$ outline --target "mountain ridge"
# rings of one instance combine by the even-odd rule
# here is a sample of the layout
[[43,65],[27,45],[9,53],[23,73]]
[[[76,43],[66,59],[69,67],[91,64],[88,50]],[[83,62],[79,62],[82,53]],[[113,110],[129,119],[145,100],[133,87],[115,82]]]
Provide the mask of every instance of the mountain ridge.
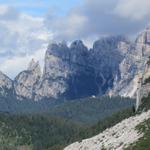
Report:
[[120,95],[126,97],[135,97],[138,86],[138,78],[137,74],[141,72],[143,67],[145,67],[145,63],[147,59],[147,55],[150,54],[150,36],[149,38],[150,30],[148,26],[143,32],[141,32],[133,43],[129,42],[125,37],[121,36],[111,36],[102,38],[94,42],[93,47],[90,49],[87,48],[81,40],[77,40],[71,43],[69,47],[65,42],[59,43],[53,43],[48,46],[45,56],[45,60],[43,72],[41,70],[39,63],[32,60],[29,65],[28,69],[18,74],[14,81],[10,80],[13,85],[13,92],[16,96],[18,100],[27,99],[38,101],[46,98],[49,99],[53,98],[58,99],[75,99],[94,95],[98,96],[103,95]]

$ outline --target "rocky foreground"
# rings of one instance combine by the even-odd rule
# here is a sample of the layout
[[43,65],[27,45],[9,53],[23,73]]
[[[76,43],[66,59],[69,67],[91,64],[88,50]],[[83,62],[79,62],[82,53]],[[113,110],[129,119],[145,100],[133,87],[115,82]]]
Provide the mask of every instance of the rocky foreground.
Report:
[[148,111],[143,113],[139,115],[134,116],[124,120],[116,125],[108,129],[96,136],[89,139],[86,139],[81,142],[77,142],[70,145],[63,150],[95,150],[106,149],[117,150],[121,150],[127,147],[131,144],[135,142],[141,137],[143,136],[143,134],[138,132],[135,128],[136,128],[136,126],[148,119],[150,118],[150,110]]

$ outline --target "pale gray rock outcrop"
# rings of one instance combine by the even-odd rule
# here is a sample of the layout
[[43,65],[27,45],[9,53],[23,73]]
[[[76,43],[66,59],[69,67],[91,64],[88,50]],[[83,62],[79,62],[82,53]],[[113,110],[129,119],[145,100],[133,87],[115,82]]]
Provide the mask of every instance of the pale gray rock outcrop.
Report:
[[73,143],[65,148],[63,149],[66,150],[104,150],[102,149],[111,150],[122,150],[127,149],[132,145],[130,144],[135,144],[140,138],[144,136],[144,134],[143,132],[139,132],[136,127],[142,123],[150,118],[150,111],[148,111],[137,115],[124,120],[121,122],[112,127],[105,130],[101,133],[95,136],[88,139],[83,139],[82,141]]
[[29,65],[27,70],[26,70],[22,72],[15,78],[14,83],[14,87],[15,93],[18,99],[26,98],[27,99],[34,99],[35,94],[36,92],[36,88],[38,85],[40,81],[41,75],[41,70],[40,66],[38,62],[35,62],[32,58],[32,60]]
[[121,76],[121,78],[120,79],[115,81],[112,89],[109,94],[118,95],[124,96],[135,97],[138,86],[139,78],[139,74],[143,73],[143,69],[144,69],[149,56],[150,56],[150,26],[144,30],[144,31],[139,34],[135,42],[136,43],[130,44],[131,45],[127,48],[129,49],[123,61],[120,63],[119,68]]
[[45,62],[44,71],[41,82],[36,92],[36,99],[40,99],[45,97],[48,98],[52,97],[54,98],[58,98],[58,96],[65,92],[67,87],[65,80],[67,79],[69,74],[70,74],[69,65],[68,60],[69,62],[69,49],[65,43],[56,44],[54,43],[55,44],[50,44],[46,52],[45,57]]
[[119,43],[125,46],[126,41],[124,37],[118,36],[114,37],[109,37],[103,38],[95,42],[92,49],[88,50],[88,48],[84,45],[82,41],[78,40],[73,42],[69,47],[63,42],[63,43],[56,44],[58,43],[50,44],[45,56],[45,63],[43,76],[39,87],[36,92],[36,98],[39,99],[43,97],[47,97],[62,98],[71,99],[90,96],[93,95],[100,95],[104,94],[110,88],[112,88],[114,76],[119,76],[119,65],[124,57],[127,50],[122,51],[119,47]]
[[99,40],[94,43],[93,48],[90,52],[91,60],[93,66],[96,73],[96,77],[98,77],[97,84],[99,88],[99,93],[100,95],[104,94],[110,89],[113,87],[113,83],[116,79],[119,80],[120,78],[119,66],[122,61],[123,60],[125,55],[127,52],[126,48],[124,51],[121,47],[121,44],[125,46],[125,42],[126,44],[128,43],[126,39],[124,37],[120,36],[115,36],[117,37],[109,37],[103,38]]
[[32,60],[29,65],[28,69],[20,73],[15,79],[13,83],[14,87],[14,91],[18,99],[31,99],[37,101],[43,99],[57,98],[72,99],[91,96],[94,95],[101,95],[106,94],[107,91],[113,87],[113,84],[116,79],[119,80],[121,74],[119,68],[120,64],[125,57],[128,51],[129,44],[125,38],[121,36],[113,36],[102,38],[93,43],[93,49],[88,49],[83,43],[83,42],[79,40],[73,41],[69,47],[65,42],[59,43],[53,43],[49,45],[45,55],[45,61],[44,68],[42,74],[40,68],[39,63]]
[[143,98],[144,97],[148,97],[150,93],[150,60],[149,60],[145,67],[143,75],[142,85],[141,86],[140,93],[140,97]]
[[[77,40],[71,43],[69,47],[65,42],[59,43],[53,43],[49,45],[45,55],[45,61],[44,68],[42,74],[40,68],[39,63],[32,60],[28,68],[17,76],[13,82],[13,90],[12,90],[18,99],[28,99],[37,100],[54,98],[63,99],[74,99],[78,98],[91,96],[96,95],[104,95],[104,94],[125,96],[134,97],[137,90],[139,78],[139,74],[142,72],[148,57],[150,53],[150,27],[147,27],[144,31],[139,34],[135,42],[131,43],[122,36],[115,36],[105,37],[98,40],[94,42],[93,46],[90,50],[85,46],[81,40]],[[0,86],[4,85],[0,82]]]
[[8,77],[0,71],[0,96],[4,96],[2,97],[8,96],[8,95],[13,93],[13,81]]

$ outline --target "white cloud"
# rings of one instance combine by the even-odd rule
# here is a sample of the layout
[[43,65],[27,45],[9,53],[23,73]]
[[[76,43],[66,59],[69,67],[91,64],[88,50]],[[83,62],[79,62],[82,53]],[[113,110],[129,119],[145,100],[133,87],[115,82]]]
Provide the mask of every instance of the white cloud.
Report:
[[149,16],[150,9],[150,1],[146,0],[104,0],[84,0],[81,6],[75,6],[67,15],[63,16],[58,16],[50,12],[47,16],[45,20],[45,23],[48,27],[54,34],[56,40],[68,40],[83,39],[91,37],[98,37],[102,35],[123,34],[128,35],[132,35],[138,32],[148,24],[150,20],[149,21],[147,16]]
[[[76,39],[81,39],[85,41],[90,48],[92,46],[91,42],[102,35],[117,34],[133,35],[143,28],[149,23],[150,7],[150,1],[148,0],[97,0],[84,0],[82,4],[74,7],[69,13],[63,16],[57,16],[50,11],[45,18],[37,17],[33,17],[29,15],[19,12],[15,9],[4,5],[0,5],[0,69],[9,75],[13,78],[19,71],[26,68],[26,65],[30,60],[34,56],[42,61],[44,57],[43,56],[43,50],[40,54],[41,50],[45,49],[50,40],[54,37],[54,40],[69,40],[69,42]],[[19,3],[13,5],[18,5],[18,7],[22,7]],[[41,7],[38,3],[36,7]],[[36,54],[39,53],[40,55]]]
[[37,50],[41,48],[46,44],[47,44],[50,38],[50,34],[43,24],[43,19],[41,18],[34,18],[30,16],[24,14],[20,14],[19,18],[17,20],[13,20],[9,21],[0,20],[0,42],[1,40],[0,54],[3,53],[11,53],[15,55],[22,55],[32,53]]
[[6,14],[8,10],[8,7],[4,5],[1,5],[0,8],[0,16]]
[[146,17],[150,15],[150,1],[148,0],[119,0],[119,1],[116,6],[115,11],[115,13],[122,17],[126,17],[132,19],[141,20]]
[[28,64],[31,58],[34,57],[40,60],[44,59],[43,51],[44,53],[45,51],[50,39],[52,38],[52,34],[48,31],[44,25],[43,20],[43,18],[37,17],[33,17],[23,13],[20,13],[13,8],[8,6],[0,5],[0,70],[9,75],[13,78],[18,73],[24,69],[26,68],[26,64]]
[[33,58],[37,61],[39,61],[41,68],[42,70],[43,68],[44,63],[44,59],[46,48],[46,46],[44,49],[40,49],[35,52],[31,55],[21,56],[16,56],[9,58],[6,59],[6,58],[0,61],[0,69],[3,73],[7,74],[11,79],[12,77],[12,79],[16,77],[17,74],[24,70],[26,70],[28,65],[32,58]]
[[56,40],[63,39],[65,37],[64,41],[65,40],[72,40],[72,36],[74,38],[78,38],[78,35],[81,30],[83,31],[84,29],[84,25],[89,22],[88,21],[86,17],[86,16],[79,15],[74,13],[71,13],[66,16],[62,17],[58,17],[56,16],[51,18],[47,18],[46,23],[48,27],[49,30],[53,30],[52,31],[54,35],[54,37]]

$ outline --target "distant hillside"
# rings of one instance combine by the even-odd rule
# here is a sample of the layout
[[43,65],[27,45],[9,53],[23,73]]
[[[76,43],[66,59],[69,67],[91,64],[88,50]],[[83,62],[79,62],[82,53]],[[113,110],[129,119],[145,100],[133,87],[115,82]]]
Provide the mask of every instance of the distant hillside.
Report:
[[52,116],[60,117],[66,119],[82,123],[91,124],[95,123],[99,120],[111,115],[116,112],[133,106],[135,102],[135,100],[129,98],[113,97],[111,98],[107,97],[87,98],[75,100],[68,101],[58,100],[50,100],[38,101],[38,102],[27,100],[19,101],[10,97],[6,99],[1,98],[0,103],[0,110],[1,112],[20,113],[30,114],[31,113],[44,113],[48,114]]
[[88,126],[69,121],[65,119],[53,117],[47,116],[49,115],[39,114],[33,114],[27,115],[23,114],[21,115],[17,115],[6,113],[0,113],[0,149],[3,150],[61,150],[67,145],[78,140],[80,141],[80,140],[84,138],[88,138],[97,134],[101,132],[107,128],[112,126],[124,119],[134,114],[131,109],[129,109],[122,111],[118,112],[111,117],[105,119],[91,126]]
[[49,112],[52,116],[56,116],[68,119],[69,120],[70,120],[82,123],[91,124],[95,123],[100,120],[105,118],[106,117],[110,116],[114,113],[120,111],[124,109],[133,107],[135,102],[135,100],[129,98],[113,97],[111,98],[103,96],[104,97],[91,98],[87,98],[71,101],[67,101],[60,104],[55,105],[52,107],[51,107]]

